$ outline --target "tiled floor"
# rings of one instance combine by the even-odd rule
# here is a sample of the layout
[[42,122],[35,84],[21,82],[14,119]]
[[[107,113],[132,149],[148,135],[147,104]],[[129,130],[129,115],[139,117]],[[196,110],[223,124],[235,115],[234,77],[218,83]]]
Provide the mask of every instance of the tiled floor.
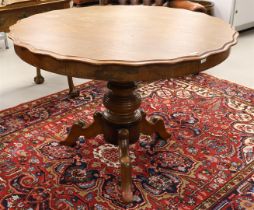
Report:
[[[45,78],[45,83],[41,85],[34,84],[33,79],[35,72],[35,68],[22,61],[15,53],[11,41],[9,41],[10,49],[5,50],[3,41],[0,41],[0,110],[8,108],[46,95],[68,88],[66,77],[43,71],[43,75]],[[238,44],[232,48],[231,56],[223,63],[205,72],[213,75],[254,89],[254,29],[241,33]],[[87,81],[88,80],[74,79],[75,84],[79,84]]]

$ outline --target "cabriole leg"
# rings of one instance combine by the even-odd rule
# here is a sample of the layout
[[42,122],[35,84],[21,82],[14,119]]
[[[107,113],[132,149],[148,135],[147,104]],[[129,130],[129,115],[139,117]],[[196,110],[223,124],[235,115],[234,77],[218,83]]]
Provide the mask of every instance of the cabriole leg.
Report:
[[69,96],[72,98],[74,98],[80,95],[80,92],[75,88],[72,77],[71,76],[67,76],[68,83],[69,89]]
[[131,172],[132,168],[131,163],[131,159],[129,155],[129,131],[126,129],[120,129],[118,133],[119,154],[120,158],[121,176],[121,185],[122,197],[124,202],[131,202],[133,201],[132,182],[132,177]]
[[44,81],[44,79],[41,74],[41,70],[38,68],[36,68],[36,77],[34,77],[34,82],[37,84],[42,84]]

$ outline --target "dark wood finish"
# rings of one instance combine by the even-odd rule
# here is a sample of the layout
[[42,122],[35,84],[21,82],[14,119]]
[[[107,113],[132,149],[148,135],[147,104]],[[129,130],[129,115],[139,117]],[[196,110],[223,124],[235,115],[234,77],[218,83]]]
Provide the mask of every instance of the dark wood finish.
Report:
[[69,96],[72,98],[74,98],[80,95],[80,94],[79,90],[76,89],[74,85],[73,80],[71,76],[67,76],[67,78],[69,89]]
[[99,0],[74,0],[73,3],[75,5],[79,6],[83,5],[98,4],[99,2]]
[[206,14],[213,16],[214,16],[214,3],[211,1],[197,0],[190,0],[193,2],[200,4],[205,7],[206,11]]
[[186,0],[73,0],[74,5],[78,5],[79,6],[84,5],[95,4],[106,5],[111,4],[116,5],[120,4],[121,5],[137,5],[141,4],[149,6],[161,6],[177,8],[185,9],[198,12],[202,12],[206,13],[206,8],[199,2],[194,2]]
[[39,68],[36,68],[36,76],[34,77],[34,81],[36,84],[40,84],[44,83],[44,77],[42,77],[41,72]]
[[[16,52],[19,56],[21,58],[31,65],[37,66],[48,71],[63,75],[69,75],[73,77],[103,80],[135,81],[140,80],[152,81],[157,80],[163,78],[175,78],[181,76],[200,72],[215,66],[221,63],[228,57],[230,53],[230,49],[220,53],[211,55],[206,58],[204,57],[205,62],[201,62],[202,59],[199,59],[191,61],[178,62],[171,64],[166,64],[161,63],[155,64],[131,66],[131,68],[127,66],[122,65],[122,66],[112,64],[110,65],[92,65],[88,63],[76,61],[66,60],[59,61],[58,59],[52,58],[52,56],[42,54],[39,56],[33,53],[26,48],[16,45],[14,47]],[[236,40],[237,35],[236,33],[235,38]],[[84,71],[80,71],[81,68]],[[130,75],[130,71],[132,72]]]
[[118,131],[121,129],[128,129],[129,133],[128,141],[132,144],[139,140],[140,133],[151,135],[154,133],[158,134],[161,138],[168,139],[170,136],[165,129],[164,123],[161,119],[155,118],[150,122],[146,120],[146,116],[144,112],[139,109],[141,102],[139,94],[135,92],[136,86],[134,82],[112,82],[108,82],[109,91],[105,94],[103,99],[103,103],[106,108],[106,110],[102,113],[97,112],[94,116],[94,122],[90,127],[86,127],[85,124],[81,123],[74,124],[69,135],[65,141],[60,144],[71,146],[74,146],[76,141],[79,136],[84,136],[87,138],[95,137],[96,135],[103,134],[106,141],[111,144],[118,145]]
[[171,0],[170,2],[169,0],[167,6],[174,8],[178,8],[185,9],[193,11],[207,13],[207,10],[206,9],[202,4],[195,2],[183,0]]
[[86,127],[86,125],[84,122],[80,121],[72,125],[70,132],[67,138],[62,142],[60,142],[60,144],[72,147],[76,145],[76,141],[77,141],[79,136],[84,136],[87,138],[91,138],[103,133],[103,127],[102,129],[103,120],[103,116],[100,112],[96,112],[94,115],[94,122],[88,127]]
[[[141,133],[148,135],[156,134],[161,138],[166,139],[170,138],[171,135],[166,131],[163,120],[157,117],[152,117],[151,122],[147,121],[145,113],[139,109],[141,102],[140,96],[135,92],[136,86],[134,82],[108,82],[108,86],[109,90],[107,94],[104,95],[103,104],[107,108],[103,113],[97,112],[94,115],[94,122],[89,126],[87,128],[84,122],[78,122],[73,125],[68,136],[65,141],[60,142],[60,144],[73,147],[75,146],[79,136],[85,136],[85,138],[91,138],[101,134],[103,134],[106,141],[112,144],[119,145],[120,154],[121,176],[121,185],[123,201],[127,202],[131,202],[133,199],[131,175],[131,160],[129,156],[129,144],[137,142]],[[156,143],[157,137],[154,140],[154,146]]]
[[152,117],[149,122],[146,119],[146,115],[144,111],[141,111],[142,119],[140,123],[141,128],[140,129],[141,133],[142,133],[146,135],[150,135],[150,136],[155,133],[156,134],[161,138],[163,139],[167,139],[171,137],[171,135],[166,131],[165,126],[163,121],[160,117],[156,116]]
[[[103,102],[106,109],[103,113],[95,113],[93,123],[88,127],[83,123],[78,123],[73,125],[66,140],[60,143],[64,145],[74,146],[79,136],[84,136],[88,138],[94,137],[99,134],[103,134],[106,141],[121,147],[122,154],[125,159],[120,159],[122,170],[129,174],[131,173],[131,167],[126,145],[133,144],[138,140],[141,133],[149,135],[155,134],[161,138],[168,139],[171,135],[166,131],[163,121],[156,117],[148,121],[145,114],[140,108],[141,99],[137,92],[135,92],[136,86],[134,81],[141,80],[152,80],[176,77],[198,72],[214,66],[220,63],[228,57],[232,45],[236,44],[238,33],[229,25],[218,19],[199,13],[160,7],[120,6],[94,7],[73,9],[51,12],[23,20],[11,28],[10,37],[13,39],[16,53],[24,60],[32,65],[60,74],[76,77],[107,80],[109,91],[104,95]],[[122,193],[124,201],[129,202],[132,198],[130,175],[123,176],[121,180],[125,180],[122,186]],[[44,44],[38,40],[50,40]]]
[[38,1],[27,1],[1,6],[0,7],[0,31],[7,32],[9,31],[9,27],[14,24],[19,20],[25,18],[26,18],[32,15],[44,12],[58,9],[69,8],[70,6],[70,0],[46,0],[42,1],[36,0]]

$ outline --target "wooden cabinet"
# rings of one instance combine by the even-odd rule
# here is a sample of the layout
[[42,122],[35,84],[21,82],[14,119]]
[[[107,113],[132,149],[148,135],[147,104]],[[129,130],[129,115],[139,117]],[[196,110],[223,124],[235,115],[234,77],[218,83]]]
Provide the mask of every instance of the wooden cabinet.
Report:
[[40,13],[52,10],[61,9],[70,7],[70,0],[46,0],[42,1],[27,1],[8,5],[0,7],[0,31],[3,32],[7,32],[9,31],[9,27],[14,24],[20,19],[25,18],[34,14]]

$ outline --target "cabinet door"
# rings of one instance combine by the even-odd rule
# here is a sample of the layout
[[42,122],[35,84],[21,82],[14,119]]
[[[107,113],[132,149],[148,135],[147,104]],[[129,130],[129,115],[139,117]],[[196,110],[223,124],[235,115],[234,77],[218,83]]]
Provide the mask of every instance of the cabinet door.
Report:
[[253,27],[254,25],[254,1],[252,0],[236,0],[235,8],[235,12],[233,24],[238,30],[241,30],[245,29],[249,27]]
[[[214,2],[214,10],[215,16],[220,18],[229,23],[232,24],[233,16],[234,12],[235,0],[212,0],[210,1]],[[252,1],[254,0],[250,0]]]

